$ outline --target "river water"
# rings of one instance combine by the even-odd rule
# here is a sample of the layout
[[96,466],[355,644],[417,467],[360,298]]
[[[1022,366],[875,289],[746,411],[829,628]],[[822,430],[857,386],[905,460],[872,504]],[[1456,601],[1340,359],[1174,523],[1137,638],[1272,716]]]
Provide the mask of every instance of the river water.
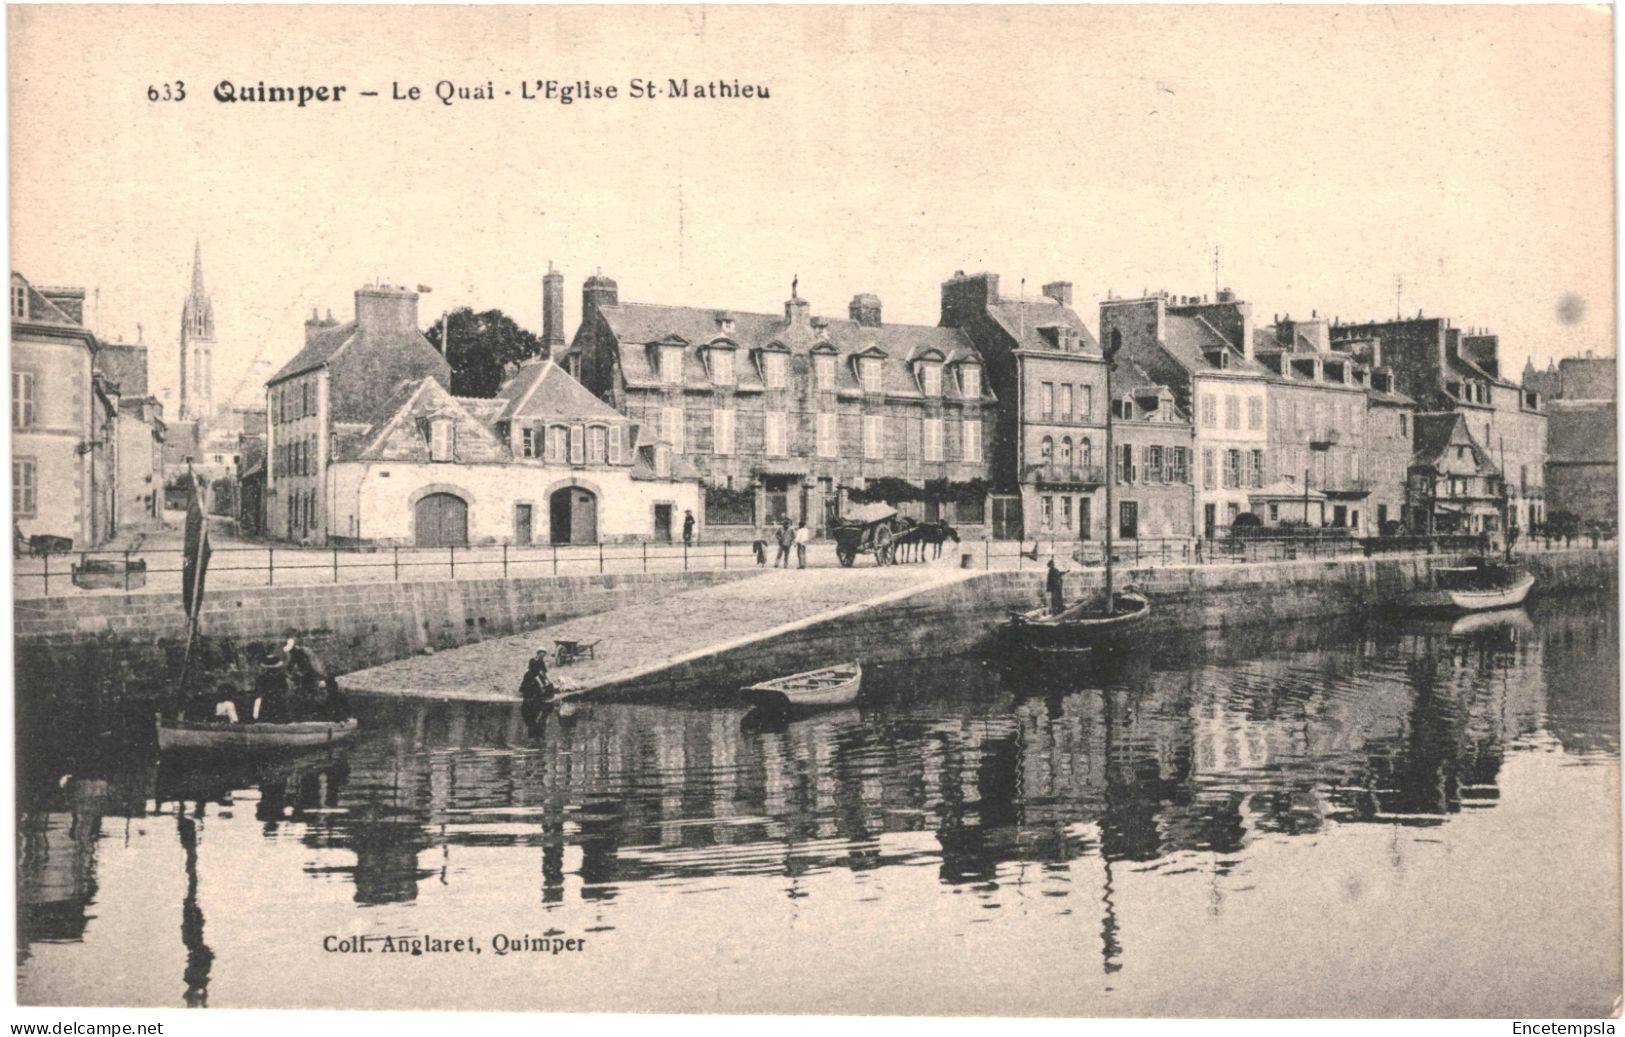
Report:
[[[138,742],[121,750],[25,723],[20,750],[18,995],[24,1004],[1107,1015],[1459,1015],[1573,1017],[1608,1013],[1620,990],[1618,615],[1613,602],[1586,600],[1467,620],[1342,621],[1191,636],[1125,657],[1066,663],[1069,674],[969,655],[869,670],[863,705],[785,721],[714,706],[592,705],[528,731],[513,706],[375,699],[357,703],[365,737],[337,756],[205,771],[158,768]],[[356,937],[469,939],[479,953],[331,952]],[[576,950],[498,954],[498,937],[578,940]]]

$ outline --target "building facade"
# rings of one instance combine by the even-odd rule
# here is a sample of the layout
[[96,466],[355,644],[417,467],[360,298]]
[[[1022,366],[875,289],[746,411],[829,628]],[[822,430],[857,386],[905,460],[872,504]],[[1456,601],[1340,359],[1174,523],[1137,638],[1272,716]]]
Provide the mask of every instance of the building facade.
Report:
[[1430,413],[1457,412],[1467,421],[1474,438],[1506,478],[1511,521],[1515,528],[1527,529],[1542,522],[1546,514],[1545,473],[1547,454],[1547,413],[1539,391],[1512,382],[1501,368],[1498,336],[1485,331],[1464,332],[1443,318],[1416,318],[1354,324],[1332,323],[1329,333],[1333,346],[1361,357],[1372,367],[1386,367],[1394,373],[1394,390],[1416,402],[1418,418]]
[[696,516],[704,526],[759,525],[787,517],[819,533],[841,514],[849,494],[880,485],[905,509],[979,530],[986,523],[985,488],[992,472],[989,456],[995,399],[983,378],[982,359],[967,337],[954,329],[885,323],[879,298],[861,294],[852,300],[845,320],[815,316],[794,285],[781,315],[622,302],[614,280],[594,275],[583,286],[582,321],[562,362],[589,390],[646,431],[643,441],[666,445],[676,464],[691,464],[705,482],[705,514]]
[[100,343],[94,365],[109,395],[118,399],[115,426],[117,468],[114,493],[115,525],[120,529],[152,529],[162,524],[166,429],[161,402],[149,392],[147,347],[140,343]]
[[680,535],[685,514],[700,511],[699,481],[696,472],[673,473],[670,452],[658,444],[639,444],[637,427],[626,417],[595,398],[554,362],[537,359],[525,363],[492,400],[454,397],[433,376],[404,384],[380,409],[372,427],[339,434],[329,462],[334,536],[361,542],[439,547],[478,544],[589,544],[626,540],[672,540]]
[[1407,489],[1406,522],[1413,531],[1428,534],[1494,535],[1502,531],[1507,488],[1501,473],[1488,452],[1475,438],[1467,415],[1455,411],[1420,414],[1416,419],[1415,446]]
[[1116,347],[1155,383],[1169,388],[1178,411],[1191,415],[1193,429],[1192,478],[1196,480],[1192,525],[1196,535],[1210,538],[1224,533],[1241,513],[1253,510],[1252,492],[1266,488],[1269,436],[1266,419],[1269,372],[1255,360],[1251,307],[1227,289],[1212,303],[1204,297],[1156,295],[1140,299],[1107,299],[1100,304],[1100,335],[1108,347]]
[[114,536],[117,520],[118,401],[96,370],[97,337],[83,324],[84,289],[36,286],[14,271],[11,278],[12,479],[14,531],[24,536],[49,535],[71,539],[77,548],[93,548]]
[[1615,358],[1589,356],[1566,358],[1540,373],[1526,367],[1524,385],[1548,393],[1547,400],[1549,455],[1545,466],[1548,516],[1566,513],[1581,522],[1617,526],[1618,488],[1617,457],[1617,374]]
[[266,472],[263,504],[266,536],[298,542],[324,542],[331,532],[345,536],[342,526],[335,532],[327,475],[331,452],[339,437],[359,435],[374,426],[380,405],[395,397],[404,383],[433,379],[449,390],[451,368],[417,328],[417,292],[373,284],[355,292],[355,319],[347,323],[313,319],[305,323],[305,346],[266,383]]

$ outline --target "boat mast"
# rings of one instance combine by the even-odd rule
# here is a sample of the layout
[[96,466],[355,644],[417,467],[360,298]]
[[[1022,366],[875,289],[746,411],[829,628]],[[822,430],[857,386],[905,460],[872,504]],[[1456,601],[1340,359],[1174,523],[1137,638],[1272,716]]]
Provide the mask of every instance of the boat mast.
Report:
[[1113,486],[1117,461],[1113,436],[1113,417],[1115,406],[1112,384],[1112,374],[1118,347],[1109,341],[1103,344],[1103,354],[1105,361],[1106,416],[1105,447],[1106,456],[1105,477],[1106,486],[1105,543],[1105,616],[1109,618],[1114,614],[1113,547],[1114,499]]
[[1501,504],[1501,516],[1503,523],[1503,531],[1504,557],[1507,562],[1511,562],[1512,552],[1512,547],[1510,535],[1510,521],[1509,510],[1510,494],[1507,480],[1508,474],[1506,467],[1503,436],[1498,436],[1498,441],[1502,479]]

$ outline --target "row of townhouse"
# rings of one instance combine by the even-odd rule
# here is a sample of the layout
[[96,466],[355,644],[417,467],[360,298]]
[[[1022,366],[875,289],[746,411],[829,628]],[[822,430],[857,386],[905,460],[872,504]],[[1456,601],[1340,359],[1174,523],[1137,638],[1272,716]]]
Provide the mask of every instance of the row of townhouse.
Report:
[[[1461,334],[1439,319],[1348,325],[1316,317],[1255,328],[1250,305],[1226,290],[1213,299],[1161,295],[1101,302],[1095,331],[1074,308],[1071,283],[1051,282],[1035,297],[1007,298],[995,273],[957,274],[943,283],[937,325],[887,322],[876,295],[853,296],[844,319],[816,315],[795,284],[780,313],[622,301],[615,280],[596,274],[583,283],[580,325],[566,347],[562,327],[562,274],[544,277],[543,324],[549,357],[522,365],[491,400],[452,397],[448,364],[418,330],[416,293],[372,285],[357,292],[355,321],[310,320],[304,349],[267,383],[264,515],[270,535],[296,540],[347,539],[433,545],[472,543],[586,543],[615,539],[672,539],[691,513],[704,536],[736,536],[786,518],[823,533],[852,503],[884,498],[918,519],[950,521],[967,536],[1104,538],[1205,537],[1223,536],[1245,514],[1261,526],[1342,528],[1363,536],[1396,529],[1481,532],[1499,528],[1499,509],[1485,507],[1487,488],[1511,494],[1514,525],[1541,521],[1545,420],[1538,393],[1501,380],[1494,336]],[[1443,456],[1465,435],[1479,483],[1449,480],[1466,455]],[[1430,415],[1453,415],[1443,439]],[[1107,479],[1114,485],[1113,514],[1104,508]],[[1107,349],[1115,356],[1108,389]]]
[[56,537],[80,549],[95,548],[113,539],[122,528],[146,528],[159,520],[162,502],[164,424],[161,403],[148,393],[145,345],[104,342],[84,322],[84,288],[38,286],[13,271],[10,283],[13,537],[19,543],[36,536]]

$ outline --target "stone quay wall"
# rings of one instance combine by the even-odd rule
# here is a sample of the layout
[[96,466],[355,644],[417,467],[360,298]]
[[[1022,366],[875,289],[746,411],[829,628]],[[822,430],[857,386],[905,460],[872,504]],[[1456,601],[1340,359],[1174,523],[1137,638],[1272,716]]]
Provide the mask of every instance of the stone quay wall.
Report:
[[[678,592],[756,575],[753,570],[354,584],[225,589],[205,596],[194,672],[208,675],[204,685],[250,682],[256,664],[253,649],[292,637],[313,648],[331,671],[341,673],[417,654],[427,649],[442,650],[660,598]],[[14,605],[18,699],[25,705],[47,699],[76,703],[158,700],[179,679],[188,625],[177,593],[20,599]]]
[[[892,662],[958,652],[974,644],[988,645],[1010,612],[1040,605],[1044,571],[980,573],[964,581],[924,589],[918,594],[821,616],[763,638],[626,681],[609,681],[586,692],[594,699],[705,698],[718,686],[733,687],[786,673],[856,658],[869,662]],[[1433,590],[1432,566],[1457,563],[1453,557],[1420,555],[1408,557],[1152,568],[1120,573],[1118,585],[1138,588],[1153,599],[1153,613],[1136,635],[1136,644],[1154,652],[1158,634],[1292,622],[1379,610],[1416,608]],[[1538,577],[1534,595],[1618,593],[1618,554],[1608,550],[1575,550],[1519,558]],[[1066,597],[1071,601],[1103,586],[1102,570],[1070,571],[1064,576]]]

